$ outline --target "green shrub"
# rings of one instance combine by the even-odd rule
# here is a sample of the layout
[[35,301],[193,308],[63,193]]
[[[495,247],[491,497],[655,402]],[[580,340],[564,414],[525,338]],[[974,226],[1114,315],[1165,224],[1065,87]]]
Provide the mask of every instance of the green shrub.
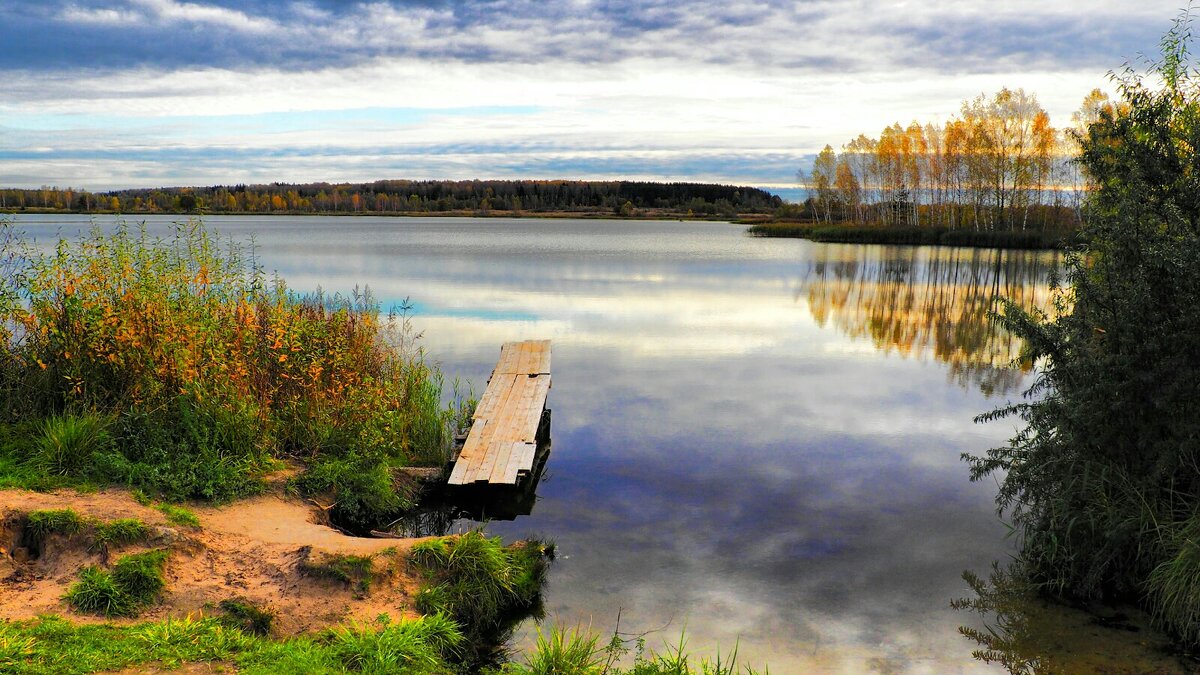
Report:
[[1200,580],[1200,556],[1194,546],[1200,502],[1200,379],[1197,375],[1200,333],[1200,175],[1193,169],[1200,164],[1200,82],[1187,50],[1192,30],[1185,15],[1162,41],[1163,55],[1147,78],[1130,70],[1118,79],[1122,101],[1099,111],[1081,139],[1080,165],[1092,183],[1080,236],[1082,249],[1067,257],[1064,289],[1058,294],[1054,318],[1007,303],[1001,319],[1005,327],[1026,341],[1028,356],[1038,364],[1036,377],[1024,400],[979,417],[984,421],[1015,415],[1023,424],[1006,445],[967,459],[973,479],[999,477],[998,508],[1009,517],[1021,543],[1021,559],[1042,589],[1085,601],[1124,599],[1143,603],[1164,625],[1193,646],[1200,643],[1200,614],[1194,611]]
[[414,502],[412,495],[398,491],[389,465],[383,457],[365,453],[349,457],[318,457],[298,479],[297,485],[302,493],[308,495],[327,495],[336,503],[330,513],[332,521],[342,527],[362,535],[394,517],[400,512],[413,506]]

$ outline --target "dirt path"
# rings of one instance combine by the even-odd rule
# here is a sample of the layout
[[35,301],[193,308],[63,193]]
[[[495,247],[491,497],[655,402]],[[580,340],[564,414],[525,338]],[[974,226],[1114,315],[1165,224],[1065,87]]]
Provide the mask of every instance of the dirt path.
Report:
[[[138,504],[125,490],[107,490],[84,494],[69,490],[44,493],[10,490],[0,492],[0,618],[24,619],[48,612],[82,621],[100,621],[104,619],[74,614],[61,599],[84,565],[109,563],[101,551],[90,550],[86,537],[50,537],[41,555],[33,559],[18,545],[22,515],[33,510],[70,508],[85,516],[101,519],[137,518],[156,529],[156,536],[147,546],[171,549],[166,575],[168,584],[163,600],[145,611],[138,620],[218,612],[219,601],[238,596],[276,611],[275,632],[282,635],[311,631],[348,619],[369,621],[384,613],[395,618],[415,615],[410,599],[417,583],[404,561],[414,540],[351,538],[321,523],[321,509],[278,491],[225,506],[191,506],[202,524],[199,530],[171,525],[159,510]],[[304,573],[301,562],[321,559],[330,554],[372,556],[377,574],[368,593],[361,595],[345,583]],[[110,558],[148,547],[144,545],[112,552]]]

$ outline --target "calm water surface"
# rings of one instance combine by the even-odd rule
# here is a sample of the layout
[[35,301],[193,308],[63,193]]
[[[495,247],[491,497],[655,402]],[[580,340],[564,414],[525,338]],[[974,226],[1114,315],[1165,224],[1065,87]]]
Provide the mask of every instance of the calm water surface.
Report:
[[[745,237],[741,227],[724,223],[491,219],[210,217],[209,225],[240,240],[253,235],[261,261],[299,290],[345,291],[366,283],[385,304],[409,298],[426,347],[447,374],[483,386],[504,340],[553,339],[553,449],[532,515],[488,527],[510,539],[533,533],[554,539],[560,548],[547,593],[549,621],[610,631],[620,611],[622,631],[666,630],[649,638],[651,646],[687,627],[691,652],[708,655],[738,645],[744,661],[782,674],[817,668],[828,671],[957,672],[984,670],[956,629],[974,619],[949,609],[949,600],[968,594],[961,571],[982,571],[1012,551],[993,509],[994,484],[971,484],[959,455],[999,444],[1014,430],[1011,423],[976,426],[971,418],[1021,393],[1023,372],[1007,368],[1017,345],[982,319],[998,291],[1028,306],[1046,304],[1053,255],[956,249],[838,245]],[[77,234],[87,219],[26,216],[17,224],[42,240]],[[150,219],[151,228],[164,231],[170,218]]]

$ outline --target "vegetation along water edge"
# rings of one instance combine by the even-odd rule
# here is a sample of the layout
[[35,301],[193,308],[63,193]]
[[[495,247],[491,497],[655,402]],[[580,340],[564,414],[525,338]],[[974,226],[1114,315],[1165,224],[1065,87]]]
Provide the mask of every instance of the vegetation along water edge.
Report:
[[1006,302],[996,318],[1026,342],[1026,357],[1036,362],[1035,379],[1023,399],[981,416],[981,421],[1016,417],[1020,428],[1008,443],[980,455],[964,454],[975,480],[993,477],[999,481],[998,509],[1010,522],[1019,541],[1021,571],[1042,592],[1074,602],[1136,603],[1188,650],[1200,646],[1200,415],[1200,382],[1195,375],[1200,356],[1200,189],[1200,85],[1189,49],[1192,27],[1186,12],[1161,42],[1161,55],[1144,74],[1128,66],[1113,78],[1120,92],[1120,101],[1098,107],[1095,120],[1079,136],[1081,166],[1091,183],[1078,249],[1067,256],[1064,286],[1057,291],[1054,316]]

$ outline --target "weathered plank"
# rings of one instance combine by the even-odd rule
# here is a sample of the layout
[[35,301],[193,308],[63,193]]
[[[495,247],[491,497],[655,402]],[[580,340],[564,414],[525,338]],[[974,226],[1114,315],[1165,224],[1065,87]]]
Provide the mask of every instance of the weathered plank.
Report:
[[520,476],[531,471],[536,452],[536,436],[551,385],[549,370],[551,349],[549,340],[504,343],[496,368],[473,416],[473,424],[448,481],[454,486],[483,482],[497,484],[515,484]]

